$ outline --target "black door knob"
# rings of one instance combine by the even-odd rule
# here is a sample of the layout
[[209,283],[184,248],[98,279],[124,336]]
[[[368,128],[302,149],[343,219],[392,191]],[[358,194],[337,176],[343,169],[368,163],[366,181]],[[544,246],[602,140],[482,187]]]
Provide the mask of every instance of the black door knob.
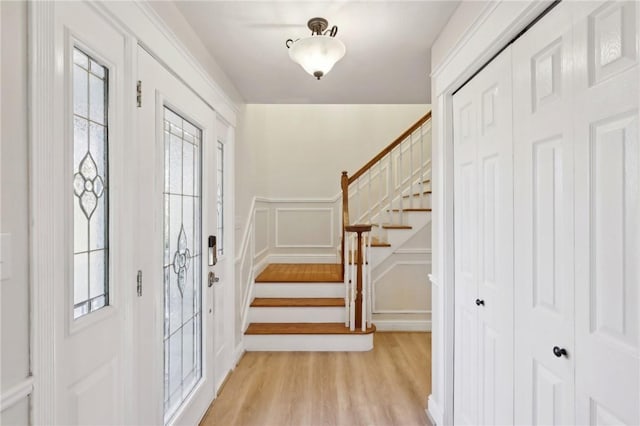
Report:
[[556,357],[558,357],[567,356],[567,352],[566,349],[562,348],[557,347],[559,346],[554,346],[553,348],[553,352]]
[[480,305],[484,306],[484,300],[477,299],[476,298],[475,303],[478,306],[482,306]]

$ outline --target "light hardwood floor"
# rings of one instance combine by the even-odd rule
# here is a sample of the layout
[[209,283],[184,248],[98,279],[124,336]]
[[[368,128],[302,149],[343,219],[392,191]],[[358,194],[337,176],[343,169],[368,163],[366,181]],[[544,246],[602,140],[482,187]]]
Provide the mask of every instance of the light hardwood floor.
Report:
[[344,426],[367,425],[387,426],[394,425],[429,425],[425,411],[426,401],[431,389],[431,333],[377,332],[374,337],[374,349],[369,352],[250,352],[245,354],[223,388],[221,393],[206,414],[201,424],[207,426],[220,425],[305,426],[328,425]]

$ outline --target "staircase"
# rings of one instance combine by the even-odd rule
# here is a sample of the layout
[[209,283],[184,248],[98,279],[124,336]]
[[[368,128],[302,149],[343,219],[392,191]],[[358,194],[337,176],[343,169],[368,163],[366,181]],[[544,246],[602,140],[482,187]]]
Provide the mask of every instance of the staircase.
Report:
[[253,286],[253,299],[249,308],[244,344],[246,351],[366,351],[372,349],[375,327],[372,323],[371,277],[375,267],[392,254],[395,247],[399,247],[430,221],[430,160],[430,112],[406,131],[364,166],[350,177],[344,171],[341,178],[343,222],[342,241],[339,249],[341,264],[270,264],[255,279]]
[[344,323],[345,317],[344,283],[340,273],[341,269],[340,264],[271,264],[256,278],[254,289],[255,298],[251,304],[249,314],[250,324],[245,333],[245,349],[249,351],[261,350],[274,351],[364,351],[373,349],[373,327],[363,333],[351,333]]

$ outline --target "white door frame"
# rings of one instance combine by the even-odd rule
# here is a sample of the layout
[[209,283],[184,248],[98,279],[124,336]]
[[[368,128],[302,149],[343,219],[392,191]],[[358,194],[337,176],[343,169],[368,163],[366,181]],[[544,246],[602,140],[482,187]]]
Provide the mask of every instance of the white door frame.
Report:
[[464,31],[458,42],[432,72],[432,109],[433,113],[432,136],[432,162],[433,210],[432,257],[433,271],[430,277],[433,289],[432,360],[432,393],[428,399],[427,414],[439,425],[453,424],[454,300],[454,219],[453,104],[453,93],[553,2],[545,0],[537,2],[513,2],[505,1],[489,2],[474,23]]
[[[224,286],[224,296],[225,300],[235,301],[235,202],[234,192],[235,184],[235,128],[220,115],[216,122],[217,141],[223,142],[223,189],[224,199],[223,224],[224,228],[223,241],[225,253],[217,259],[222,264],[220,268],[224,275],[219,277]],[[215,388],[217,394],[234,366],[234,355],[236,347],[235,336],[235,303],[225,305],[222,321],[224,321],[225,351],[224,364],[217,367],[224,372],[217,376],[223,380],[216,380]]]
[[[50,254],[59,249],[59,230],[52,226],[51,214],[54,197],[46,181],[64,154],[55,150],[53,145],[48,143],[51,131],[59,125],[54,118],[55,71],[59,65],[55,56],[55,2],[29,2],[29,113],[30,241],[30,271],[31,317],[30,332],[33,387],[31,410],[31,420],[33,424],[44,424],[55,418],[55,393],[54,322],[59,308],[48,302],[54,299],[56,283],[64,279]],[[136,78],[135,53],[137,44],[141,43],[154,53],[190,87],[215,109],[216,113],[234,128],[240,107],[211,76],[146,2],[92,2],[88,5],[126,34],[127,64],[123,83],[131,89],[131,102],[122,102],[124,125],[130,134],[135,134],[134,110]],[[130,418],[134,407],[130,405],[125,408],[125,417]],[[232,297],[227,303],[235,310],[235,301]],[[233,224],[233,211],[229,216]],[[235,347],[235,342],[229,342],[230,346]],[[230,314],[235,319],[235,311]]]

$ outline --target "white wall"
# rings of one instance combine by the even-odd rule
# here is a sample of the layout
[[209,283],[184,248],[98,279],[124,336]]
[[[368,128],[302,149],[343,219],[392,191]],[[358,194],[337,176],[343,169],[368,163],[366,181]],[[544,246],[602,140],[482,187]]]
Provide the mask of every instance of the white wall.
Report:
[[[10,235],[10,244],[6,246],[10,251],[9,279],[0,281],[0,325],[2,356],[0,367],[1,392],[3,399],[7,396],[6,391],[24,381],[30,373],[29,356],[29,312],[28,191],[28,174],[27,89],[27,2],[4,2],[0,3],[1,41],[1,125],[1,175],[0,179],[1,189],[0,233]],[[25,397],[15,405],[4,410],[0,415],[0,424],[28,424],[28,401]]]
[[149,1],[148,3],[157,15],[161,18],[171,31],[183,44],[211,77],[231,99],[234,103],[241,104],[244,102],[241,96],[232,82],[209,52],[201,40],[196,34],[174,3],[170,1]]
[[445,58],[461,39],[464,31],[472,25],[485,9],[490,1],[478,0],[476,1],[462,1],[457,8],[445,26],[432,46],[431,51],[431,62],[432,70],[437,68]]

